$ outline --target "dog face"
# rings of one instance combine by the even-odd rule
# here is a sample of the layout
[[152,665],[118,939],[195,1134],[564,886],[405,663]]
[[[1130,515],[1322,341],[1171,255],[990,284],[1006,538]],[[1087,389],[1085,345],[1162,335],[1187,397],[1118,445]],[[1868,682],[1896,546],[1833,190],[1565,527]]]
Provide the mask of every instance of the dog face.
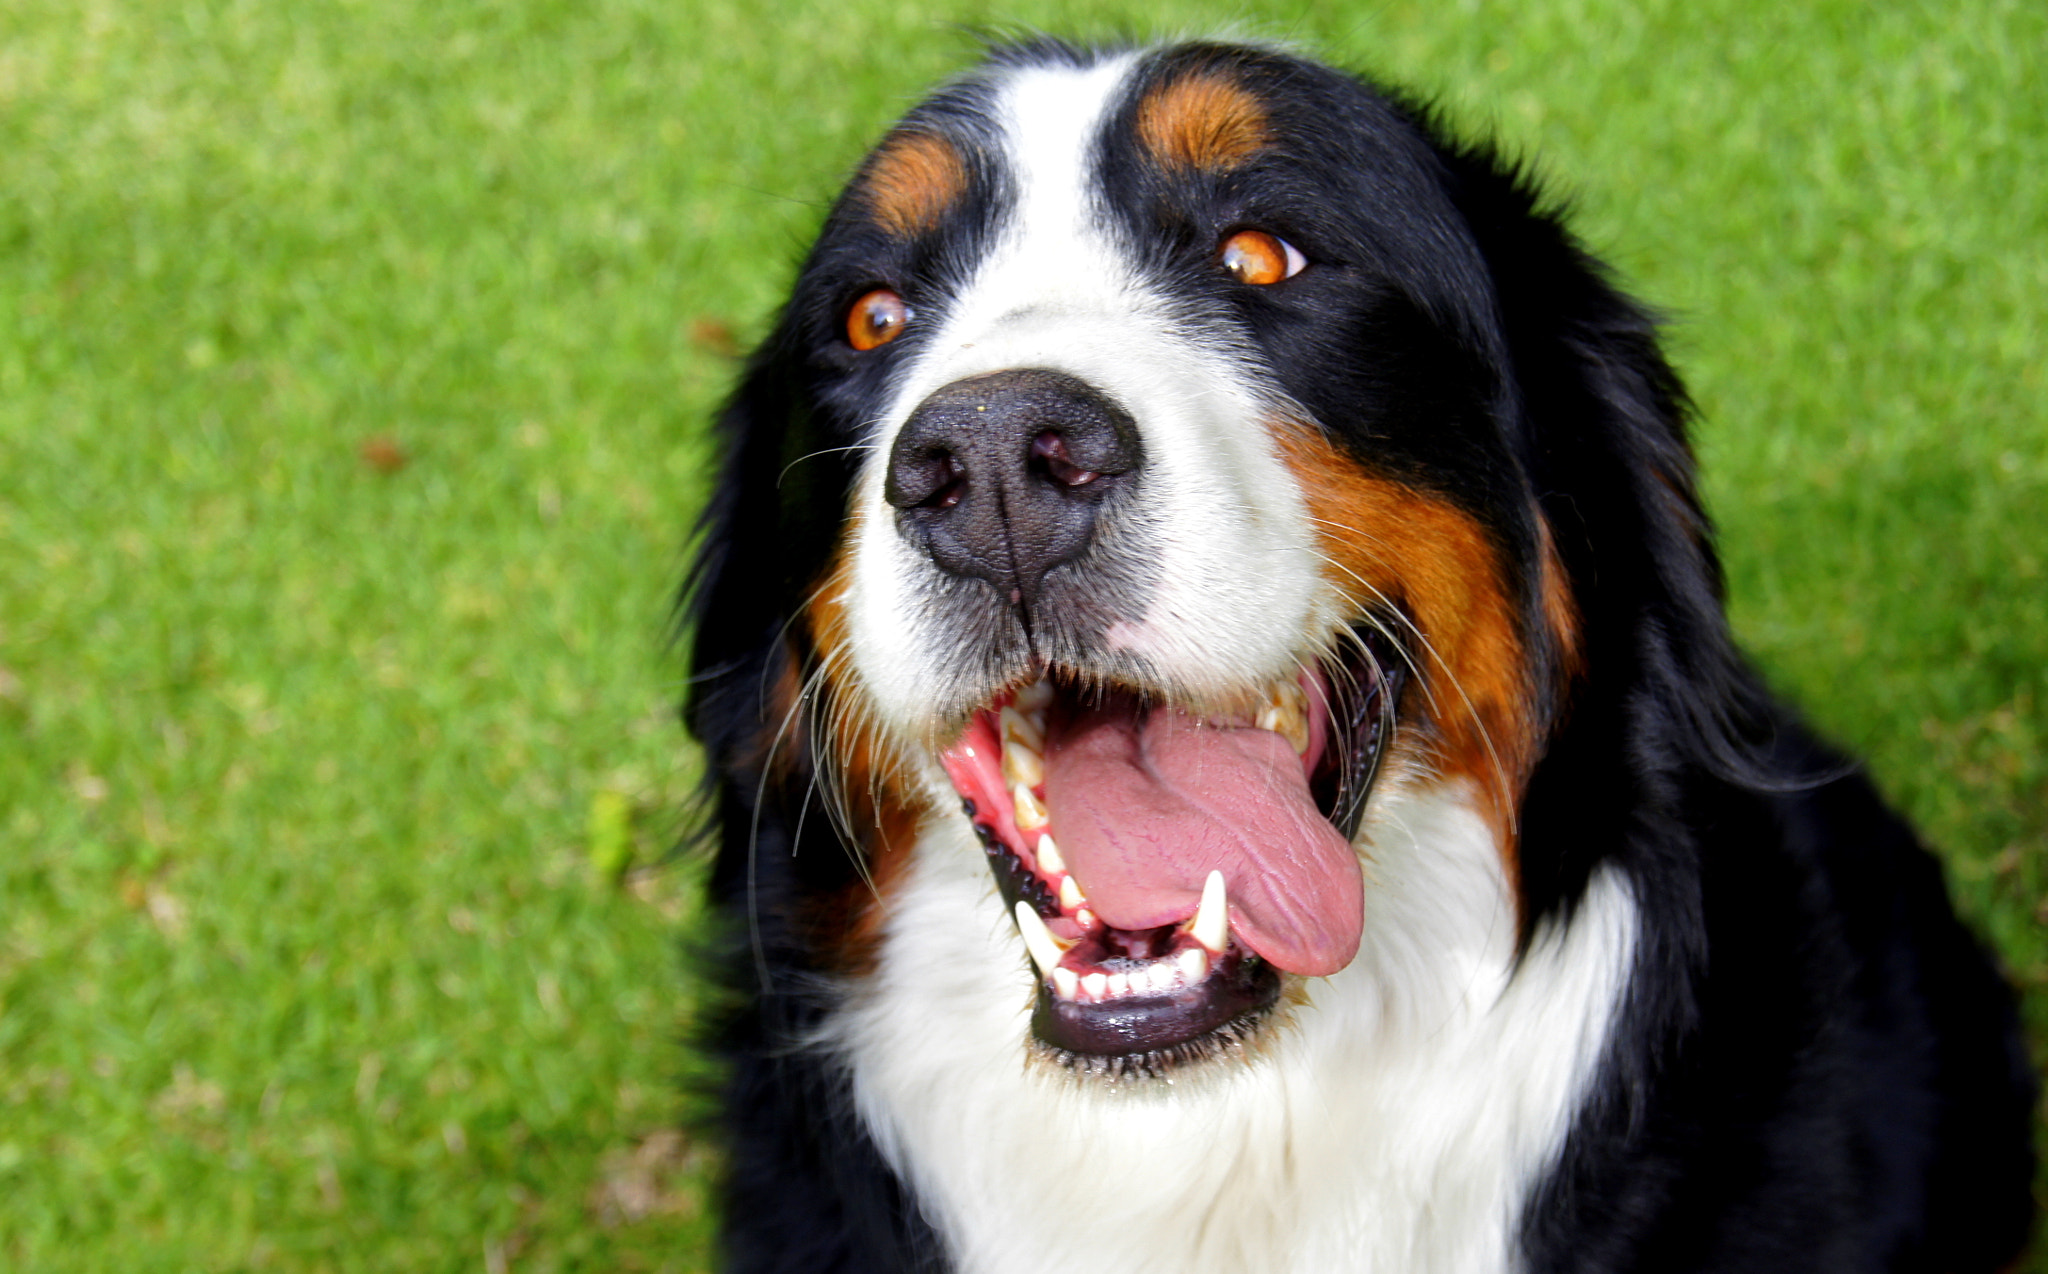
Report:
[[[1535,770],[1586,655],[1579,598],[1548,502],[1570,502],[1579,528],[1626,505],[1644,551],[1698,540],[1682,446],[1651,357],[1643,415],[1660,423],[1614,490],[1659,492],[1658,528],[1600,484],[1602,463],[1561,481],[1577,438],[1545,433],[1534,398],[1562,396],[1538,338],[1516,339],[1531,297],[1554,285],[1598,297],[1585,326],[1648,327],[1602,288],[1510,179],[1433,141],[1413,111],[1329,70],[1263,51],[1207,45],[1099,56],[1042,44],[1009,52],[912,112],[867,160],[831,213],[783,319],[726,422],[737,434],[706,592],[745,577],[761,598],[749,635],[778,630],[753,675],[762,697],[745,711],[700,713],[731,769],[757,775],[759,791],[814,788],[861,861],[798,941],[828,970],[864,968],[903,868],[934,825],[973,827],[1036,983],[1031,1035],[1049,1056],[1158,1070],[1255,1034],[1297,982],[1347,968],[1374,918],[1370,840],[1403,798],[1455,803],[1486,826],[1502,880],[1540,889],[1560,872],[1549,862],[1524,881],[1522,812]],[[1557,278],[1500,278],[1495,212],[1562,264]],[[700,667],[747,665],[745,650],[700,637]],[[1515,903],[1524,925],[1544,903],[1525,889]],[[1613,414],[1578,411],[1581,434]]]

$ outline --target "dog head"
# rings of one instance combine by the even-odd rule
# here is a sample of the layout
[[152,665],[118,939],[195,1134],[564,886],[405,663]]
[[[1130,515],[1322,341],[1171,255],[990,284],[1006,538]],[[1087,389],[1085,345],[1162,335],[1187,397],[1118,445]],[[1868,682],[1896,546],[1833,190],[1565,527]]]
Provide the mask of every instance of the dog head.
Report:
[[1330,70],[1266,50],[1214,45],[1094,53],[1045,42],[1007,50],[911,112],[867,159],[830,213],[780,322],[723,418],[732,457],[713,503],[694,590],[698,678],[692,721],[712,752],[728,841],[714,888],[747,913],[761,963],[852,975],[870,967],[893,894],[921,854],[981,855],[1019,932],[1017,993],[1035,995],[1031,1034],[1053,1056],[1164,1065],[1258,1033],[1300,981],[1345,969],[1376,922],[1371,835],[1417,793],[1458,804],[1483,824],[1522,929],[1576,896],[1604,808],[1586,794],[1640,782],[1640,751],[1675,733],[1711,750],[1732,728],[1719,690],[1741,680],[1720,622],[1717,575],[1692,487],[1679,392],[1644,314],[1614,292],[1519,179],[1481,151],[1448,145],[1415,107]]

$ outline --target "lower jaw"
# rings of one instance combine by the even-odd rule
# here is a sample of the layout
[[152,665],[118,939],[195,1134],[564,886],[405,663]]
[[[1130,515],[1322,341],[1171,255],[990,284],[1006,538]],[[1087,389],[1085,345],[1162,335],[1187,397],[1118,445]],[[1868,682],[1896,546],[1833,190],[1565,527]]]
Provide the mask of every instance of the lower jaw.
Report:
[[1178,1068],[1239,1051],[1255,1038],[1279,1004],[1284,976],[1270,964],[1234,946],[1213,967],[1200,986],[1158,996],[1126,996],[1108,1003],[1080,1004],[1061,998],[1041,981],[1030,1027],[1038,1053],[1061,1066],[1081,1074],[1114,1078],[1156,1078]]

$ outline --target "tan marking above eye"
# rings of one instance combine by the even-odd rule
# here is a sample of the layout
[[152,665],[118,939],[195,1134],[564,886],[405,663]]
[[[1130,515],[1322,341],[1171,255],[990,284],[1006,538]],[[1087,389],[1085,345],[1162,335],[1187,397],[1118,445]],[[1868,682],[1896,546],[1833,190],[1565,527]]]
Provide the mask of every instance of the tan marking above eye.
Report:
[[1308,264],[1302,253],[1291,244],[1267,232],[1255,230],[1243,230],[1230,235],[1221,246],[1218,259],[1223,268],[1240,282],[1255,285],[1268,285],[1294,277]]
[[1225,173],[1252,159],[1269,141],[1265,107],[1251,91],[1233,81],[1226,70],[1208,67],[1151,89],[1140,104],[1136,128],[1140,141],[1158,162],[1171,168],[1188,168]]
[[898,336],[911,317],[911,310],[897,293],[888,289],[875,289],[861,296],[849,310],[846,321],[847,340],[857,350],[866,351],[887,343]]
[[870,158],[856,186],[859,200],[873,219],[890,233],[906,238],[933,229],[966,192],[969,172],[958,150],[948,141],[932,134],[908,131],[891,136]]

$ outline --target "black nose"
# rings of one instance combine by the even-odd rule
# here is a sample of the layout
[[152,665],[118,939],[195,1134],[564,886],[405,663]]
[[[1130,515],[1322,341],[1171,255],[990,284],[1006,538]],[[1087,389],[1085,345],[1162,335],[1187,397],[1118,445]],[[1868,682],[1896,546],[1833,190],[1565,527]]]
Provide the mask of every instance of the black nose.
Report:
[[1075,377],[1047,370],[1029,369],[988,374],[956,382],[933,393],[909,417],[892,447],[884,492],[905,534],[950,573],[989,580],[1013,603],[1034,601],[1047,572],[1079,556],[1089,546],[1105,503],[1135,479],[1144,459],[1135,421],[1115,403]]

